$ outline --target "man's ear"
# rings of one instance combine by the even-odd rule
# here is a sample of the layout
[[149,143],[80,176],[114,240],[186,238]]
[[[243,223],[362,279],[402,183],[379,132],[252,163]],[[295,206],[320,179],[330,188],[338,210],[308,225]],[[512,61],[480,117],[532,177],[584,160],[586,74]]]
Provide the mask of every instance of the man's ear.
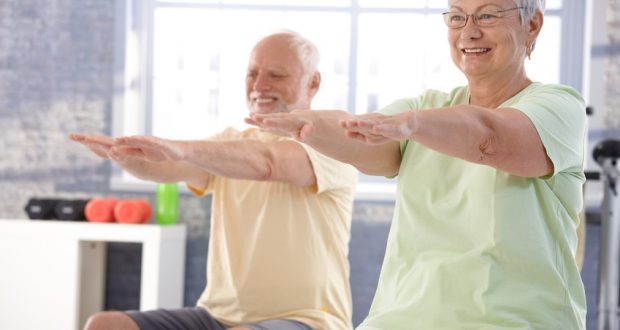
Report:
[[309,88],[310,96],[313,97],[318,91],[320,87],[321,81],[321,76],[320,72],[316,71],[311,78],[309,82]]

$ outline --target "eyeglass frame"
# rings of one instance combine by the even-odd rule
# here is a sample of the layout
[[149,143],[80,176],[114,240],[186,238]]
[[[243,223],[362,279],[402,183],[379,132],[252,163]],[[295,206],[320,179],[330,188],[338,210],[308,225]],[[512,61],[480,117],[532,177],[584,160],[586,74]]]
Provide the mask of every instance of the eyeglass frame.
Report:
[[[444,22],[448,28],[454,29],[458,29],[466,26],[469,20],[470,15],[472,17],[473,21],[477,26],[482,27],[493,26],[494,23],[490,25],[480,25],[478,19],[478,14],[483,14],[487,13],[488,14],[493,13],[500,14],[505,12],[520,9],[518,10],[528,8],[524,6],[522,7],[516,7],[500,10],[491,10],[485,11],[483,10],[476,13],[470,14],[466,14],[461,12],[447,11],[449,12],[443,12],[442,15],[444,19]],[[458,13],[462,13],[465,17],[464,23],[459,26],[450,26],[448,19],[450,14],[456,14]],[[497,19],[505,17],[503,16],[496,16]]]

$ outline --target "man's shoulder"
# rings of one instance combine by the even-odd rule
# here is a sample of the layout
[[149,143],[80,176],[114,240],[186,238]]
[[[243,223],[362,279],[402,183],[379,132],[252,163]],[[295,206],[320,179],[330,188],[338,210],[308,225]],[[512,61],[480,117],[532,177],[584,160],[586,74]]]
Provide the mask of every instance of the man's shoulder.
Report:
[[228,127],[211,137],[210,139],[215,140],[231,140],[254,139],[262,139],[265,133],[260,131],[261,130],[255,127],[242,128],[232,127]]

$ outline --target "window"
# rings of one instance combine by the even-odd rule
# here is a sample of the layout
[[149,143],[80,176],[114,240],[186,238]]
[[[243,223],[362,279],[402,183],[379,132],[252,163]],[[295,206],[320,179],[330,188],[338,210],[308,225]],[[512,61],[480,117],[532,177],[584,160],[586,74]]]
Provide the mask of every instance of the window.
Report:
[[[115,105],[113,135],[146,134],[179,139],[201,139],[230,126],[244,127],[242,120],[246,115],[244,80],[247,61],[251,48],[260,37],[282,28],[298,31],[316,44],[321,52],[320,68],[323,78],[322,86],[313,103],[315,109],[344,109],[356,113],[371,112],[398,98],[414,96],[429,88],[447,90],[467,82],[452,63],[446,38],[446,29],[441,15],[447,2],[398,0],[219,0],[117,0],[119,17],[119,59],[116,66],[118,99]],[[569,40],[571,45],[582,43],[583,35],[566,35],[568,29],[562,24],[567,20],[578,27],[583,25],[583,19],[560,0],[548,0],[544,27],[531,61],[527,61],[527,69],[533,79],[545,82],[562,82],[580,89],[581,57],[568,56],[563,41]],[[359,195],[372,198],[390,197],[395,190],[393,181],[382,178],[361,176]],[[140,182],[116,169],[112,181],[113,187],[131,186]],[[574,81],[569,81],[561,73],[568,69]]]

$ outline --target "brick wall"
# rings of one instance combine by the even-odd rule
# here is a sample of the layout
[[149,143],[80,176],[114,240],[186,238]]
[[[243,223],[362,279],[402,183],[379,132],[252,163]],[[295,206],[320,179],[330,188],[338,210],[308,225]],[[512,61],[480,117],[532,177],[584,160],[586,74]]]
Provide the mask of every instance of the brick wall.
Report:
[[609,39],[608,55],[606,91],[607,95],[606,100],[606,116],[607,128],[616,130],[615,138],[620,138],[617,134],[620,134],[620,0],[608,0],[607,31]]
[[109,130],[109,121],[111,93],[113,10],[112,1],[83,0],[75,1],[62,0],[34,1],[2,0],[0,4],[0,151],[0,179],[3,185],[0,194],[1,217],[24,218],[22,208],[29,196],[62,194],[68,196],[107,192],[108,165],[91,157],[75,146],[67,142],[67,133],[73,131],[105,132]]

